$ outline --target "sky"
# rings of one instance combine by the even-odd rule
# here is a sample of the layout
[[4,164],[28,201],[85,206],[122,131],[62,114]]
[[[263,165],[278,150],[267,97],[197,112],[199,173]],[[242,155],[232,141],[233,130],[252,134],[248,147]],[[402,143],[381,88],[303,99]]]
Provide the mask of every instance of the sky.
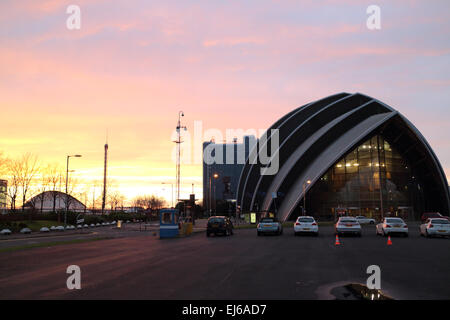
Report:
[[[129,198],[144,194],[154,194],[171,200],[170,183],[175,183],[174,132],[180,109],[184,112],[183,123],[187,128],[186,134],[193,136],[194,121],[201,121],[204,134],[201,138],[209,140],[206,130],[244,129],[265,129],[286,113],[301,105],[338,92],[361,92],[385,102],[406,116],[422,132],[440,160],[449,178],[450,172],[450,1],[366,1],[305,0],[178,1],[44,0],[1,0],[0,5],[0,151],[13,158],[29,151],[37,155],[42,163],[55,163],[65,168],[66,155],[78,153],[83,157],[71,160],[72,174],[87,183],[103,180],[103,147],[107,136],[109,147],[108,175],[117,189]],[[182,197],[187,197],[193,186],[197,197],[201,198],[202,166],[194,161],[182,164]],[[368,30],[366,8],[373,3],[381,8],[381,30]],[[78,5],[81,11],[81,29],[69,30],[66,25],[68,5]],[[196,148],[194,143],[184,143],[184,150]]]

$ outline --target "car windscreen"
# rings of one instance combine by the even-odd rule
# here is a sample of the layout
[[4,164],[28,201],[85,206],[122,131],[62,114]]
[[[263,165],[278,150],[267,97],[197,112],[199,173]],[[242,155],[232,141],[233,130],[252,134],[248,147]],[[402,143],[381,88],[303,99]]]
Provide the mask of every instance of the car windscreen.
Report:
[[431,223],[438,224],[450,224],[450,221],[443,219],[433,219],[432,218]]
[[346,223],[350,222],[353,223],[357,222],[356,219],[352,218],[342,218],[344,219],[340,219],[340,222]]
[[208,223],[222,223],[224,222],[224,218],[213,218],[209,219]]
[[314,219],[312,218],[299,218],[298,220],[299,222],[308,223],[314,222]]
[[404,223],[404,221],[402,219],[398,218],[390,218],[386,219],[386,222],[389,223]]
[[276,222],[274,219],[270,218],[263,218],[261,221],[261,222],[266,223],[271,223]]

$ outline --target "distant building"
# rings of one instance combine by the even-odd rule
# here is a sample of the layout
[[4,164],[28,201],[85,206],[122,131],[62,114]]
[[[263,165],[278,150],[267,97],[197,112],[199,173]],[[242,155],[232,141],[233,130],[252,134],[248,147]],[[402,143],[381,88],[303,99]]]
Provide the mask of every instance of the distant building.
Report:
[[146,210],[142,207],[138,206],[133,206],[135,207],[125,207],[121,208],[123,212],[128,213],[140,213],[145,211]]
[[62,210],[66,210],[66,202],[68,199],[68,209],[71,211],[86,211],[86,206],[81,202],[72,196],[62,192],[56,191],[46,191],[33,197],[24,204],[24,208],[33,208],[38,211],[48,212]]
[[[203,206],[207,212],[214,211],[216,201],[222,200],[235,201],[236,197],[237,188],[242,169],[247,158],[252,145],[257,143],[255,136],[245,136],[242,144],[237,142],[236,138],[232,143],[217,144],[213,141],[203,143]],[[214,158],[214,164],[207,160],[208,156]]]
[[2,211],[6,210],[7,206],[7,180],[0,180],[0,211]]

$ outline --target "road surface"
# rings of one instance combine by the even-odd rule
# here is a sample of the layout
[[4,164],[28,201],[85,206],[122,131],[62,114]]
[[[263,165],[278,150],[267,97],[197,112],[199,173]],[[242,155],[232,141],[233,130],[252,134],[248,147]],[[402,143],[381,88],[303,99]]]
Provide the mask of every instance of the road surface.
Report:
[[[332,227],[321,227],[320,237],[294,237],[291,229],[286,227],[283,236],[269,236],[257,237],[255,229],[235,230],[235,235],[228,237],[206,237],[204,233],[199,233],[187,238],[162,240],[152,235],[145,235],[0,253],[0,299],[263,299],[333,299],[329,292],[334,286],[351,282],[365,283],[368,276],[365,271],[369,265],[378,265],[381,269],[381,284],[383,292],[397,299],[450,299],[450,239],[426,239],[419,236],[417,228],[411,228],[409,238],[392,237],[393,246],[386,246],[387,238],[375,236],[375,226],[364,227],[362,238],[340,237],[341,246],[336,246]],[[66,268],[70,265],[78,265],[81,269],[81,290],[69,290],[66,286]]]

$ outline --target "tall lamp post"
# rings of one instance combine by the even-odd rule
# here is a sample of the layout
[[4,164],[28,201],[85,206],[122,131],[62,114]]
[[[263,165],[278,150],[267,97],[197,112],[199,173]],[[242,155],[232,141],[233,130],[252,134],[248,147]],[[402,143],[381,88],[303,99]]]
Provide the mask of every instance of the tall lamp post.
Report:
[[304,198],[303,196],[304,202],[304,206],[303,215],[305,215],[306,211],[306,191],[305,193],[306,188],[306,184],[311,184],[311,182],[312,181],[308,180],[307,181],[303,183],[303,192]]
[[66,207],[64,219],[64,224],[66,227],[67,223],[67,215],[69,207],[69,202],[68,187],[68,183],[69,165],[69,161],[70,157],[82,157],[82,155],[77,154],[75,155],[69,155],[67,156],[66,171],[66,187],[65,185],[66,191]]
[[182,126],[181,121],[181,117],[185,117],[183,111],[179,111],[178,116],[178,120],[176,129],[177,135],[177,140],[174,141],[177,145],[176,170],[176,188],[177,198],[176,196],[177,203],[180,199],[180,182],[181,178],[180,176],[181,156],[181,143],[183,142],[181,139],[181,129],[184,129],[184,131],[188,131],[186,126]]
[[[212,196],[211,192],[212,178],[213,177],[216,179],[220,176],[216,173],[214,173],[213,176],[211,176],[209,178],[209,207],[210,215],[211,217],[212,209],[211,202]],[[215,199],[215,182],[214,184],[214,201]]]
[[171,205],[172,209],[174,207],[173,204],[173,183],[168,183],[162,182],[162,184],[170,184],[171,186]]

